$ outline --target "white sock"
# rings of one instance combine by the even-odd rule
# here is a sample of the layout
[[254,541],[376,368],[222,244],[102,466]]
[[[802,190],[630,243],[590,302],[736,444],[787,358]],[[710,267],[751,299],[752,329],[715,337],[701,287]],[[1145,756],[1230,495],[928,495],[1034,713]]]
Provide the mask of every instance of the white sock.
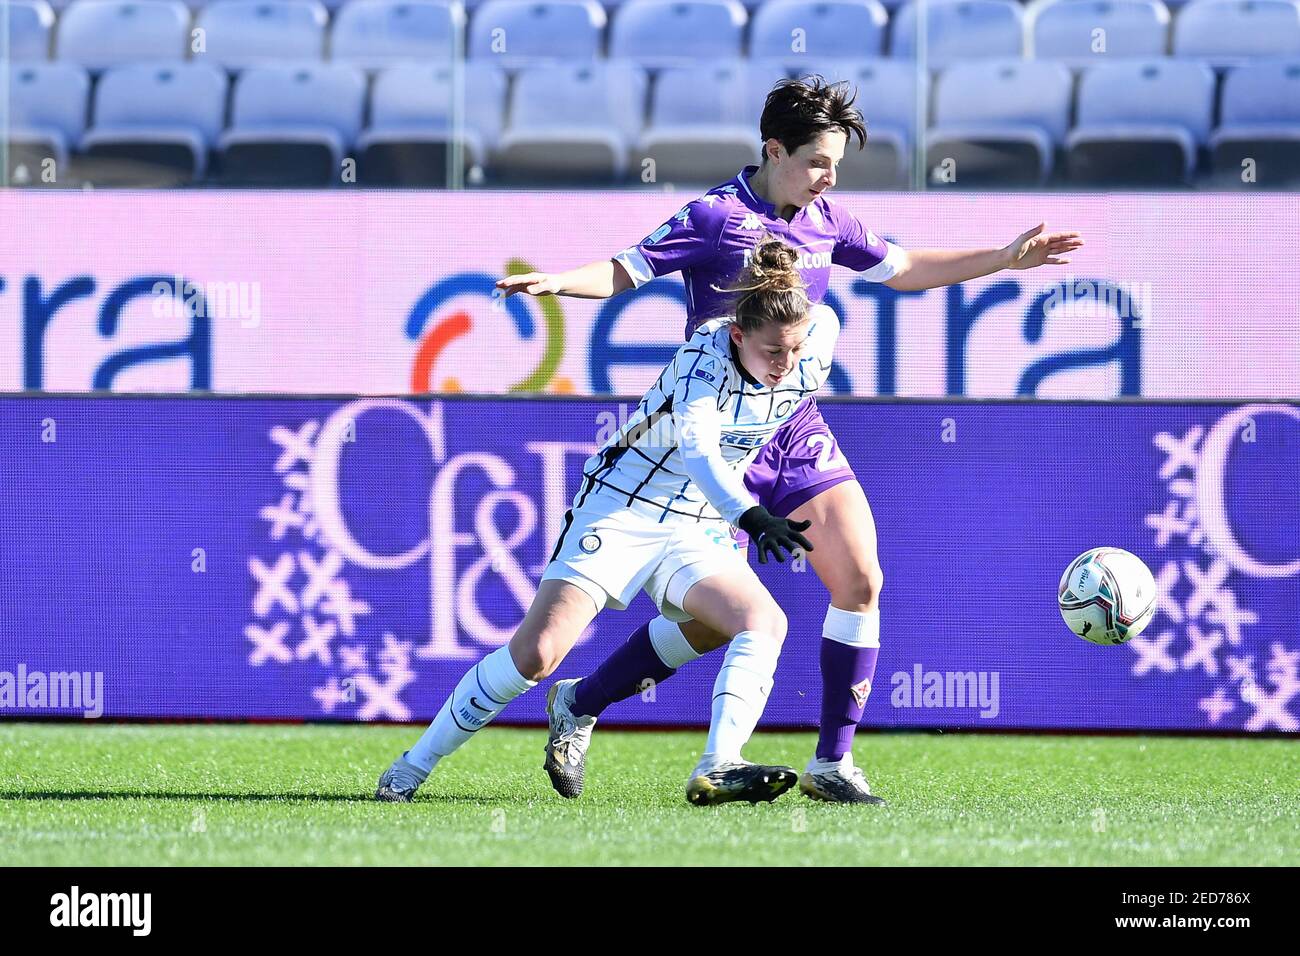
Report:
[[650,641],[658,657],[666,666],[676,669],[702,655],[689,644],[679,625],[661,615],[651,621],[648,627]]
[[514,664],[507,644],[489,654],[464,675],[449,698],[422,736],[406,755],[407,761],[427,773],[444,757],[455,751],[475,733],[498,715],[509,702],[538,683],[522,677]]
[[753,733],[768,699],[782,644],[770,635],[754,631],[745,631],[736,635],[730,643],[714,686],[710,729],[701,767],[742,760],[741,749]]

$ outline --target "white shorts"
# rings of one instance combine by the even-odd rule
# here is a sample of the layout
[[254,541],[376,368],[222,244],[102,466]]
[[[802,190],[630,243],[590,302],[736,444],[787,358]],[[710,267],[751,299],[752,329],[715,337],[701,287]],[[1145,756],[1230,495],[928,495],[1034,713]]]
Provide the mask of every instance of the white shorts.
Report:
[[730,528],[722,522],[661,522],[623,510],[608,515],[595,510],[574,509],[541,580],[562,580],[580,587],[591,596],[597,608],[625,609],[642,588],[668,620],[682,622],[692,619],[682,608],[682,601],[690,587],[707,577],[724,572],[733,575],[755,575],[746,560],[744,548],[731,536]]

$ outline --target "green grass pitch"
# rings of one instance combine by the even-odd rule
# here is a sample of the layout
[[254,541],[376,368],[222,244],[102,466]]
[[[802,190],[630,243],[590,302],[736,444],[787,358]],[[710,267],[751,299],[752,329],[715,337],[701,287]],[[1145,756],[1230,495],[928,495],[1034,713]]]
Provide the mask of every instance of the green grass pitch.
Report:
[[[370,803],[377,775],[420,732],[416,727],[192,725],[95,725],[2,723],[0,727],[0,865],[641,864],[909,865],[913,864],[1210,865],[1293,864],[1300,855],[1300,746],[1288,740],[896,734],[860,734],[856,751],[876,790],[892,802],[889,808],[816,805],[792,791],[771,805],[694,808],[684,802],[684,779],[704,738],[701,732],[621,732],[597,729],[590,755],[587,793],[571,802],[554,795],[541,768],[544,730],[491,728],[440,767],[412,806]],[[746,751],[750,759],[803,765],[815,739],[809,733],[762,733]]]

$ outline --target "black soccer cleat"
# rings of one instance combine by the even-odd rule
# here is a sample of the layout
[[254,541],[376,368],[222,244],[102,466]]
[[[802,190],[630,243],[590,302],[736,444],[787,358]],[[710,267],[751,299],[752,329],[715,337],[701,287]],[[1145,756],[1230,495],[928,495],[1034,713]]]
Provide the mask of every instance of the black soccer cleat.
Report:
[[815,758],[799,780],[800,791],[810,799],[824,802],[887,805],[884,799],[871,793],[870,785],[862,771],[853,764],[850,755],[839,761],[820,761]]
[[791,767],[748,763],[726,763],[706,772],[693,775],[687,785],[687,801],[695,806],[706,806],[730,802],[743,801],[751,804],[773,801],[796,784],[799,775]]

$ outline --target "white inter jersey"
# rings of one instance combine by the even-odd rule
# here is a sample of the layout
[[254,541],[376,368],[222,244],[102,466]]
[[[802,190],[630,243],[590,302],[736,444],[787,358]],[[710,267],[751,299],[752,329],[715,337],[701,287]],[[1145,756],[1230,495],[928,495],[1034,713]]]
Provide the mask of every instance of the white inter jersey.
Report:
[[807,337],[794,369],[776,386],[762,386],[740,368],[732,349],[729,317],[710,320],[697,328],[649,390],[626,425],[584,464],[584,480],[574,500],[574,510],[609,512],[625,509],[660,522],[676,521],[733,523],[757,502],[744,486],[743,475],[762,447],[828,377],[839,329],[838,316],[827,306],[815,305],[812,309]]

